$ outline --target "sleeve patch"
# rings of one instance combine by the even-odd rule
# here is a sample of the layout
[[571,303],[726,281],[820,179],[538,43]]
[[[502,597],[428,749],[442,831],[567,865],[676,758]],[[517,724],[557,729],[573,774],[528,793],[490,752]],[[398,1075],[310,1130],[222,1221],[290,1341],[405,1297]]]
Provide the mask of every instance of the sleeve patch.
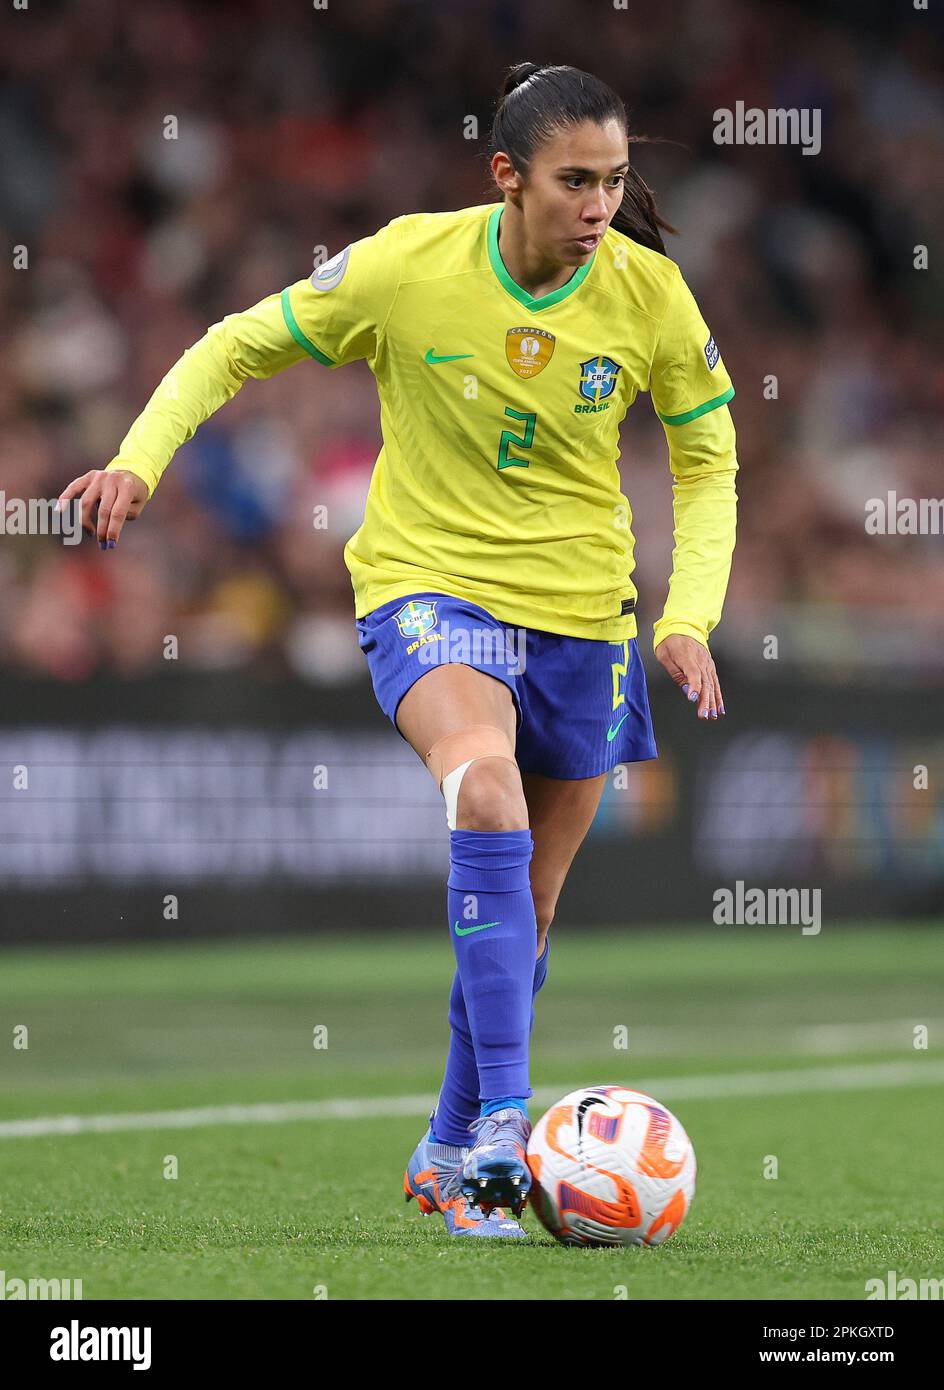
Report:
[[309,281],[315,290],[326,292],[333,289],[339,284],[345,273],[347,266],[351,247],[349,246],[313,271]]
[[704,348],[704,353],[709,371],[713,370],[719,359],[720,355],[713,336],[710,336]]

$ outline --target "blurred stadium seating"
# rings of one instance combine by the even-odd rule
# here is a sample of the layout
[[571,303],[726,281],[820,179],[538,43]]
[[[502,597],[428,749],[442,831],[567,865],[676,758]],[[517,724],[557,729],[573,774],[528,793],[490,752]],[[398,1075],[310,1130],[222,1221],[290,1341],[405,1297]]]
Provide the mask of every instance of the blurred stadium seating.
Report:
[[[942,225],[944,120],[941,15],[864,0],[766,4],[685,0],[622,9],[557,0],[363,0],[322,10],[256,0],[147,4],[86,0],[7,12],[0,23],[0,226],[29,261],[0,280],[0,478],[7,498],[54,498],[75,475],[106,464],[166,370],[212,324],[308,273],[317,253],[331,254],[404,212],[464,207],[495,197],[484,153],[498,81],[510,60],[564,61],[600,73],[627,99],[635,131],[656,138],[633,155],[681,235],[669,239],[737,384],[740,532],[724,619],[711,642],[733,716],[710,737],[691,726],[659,669],[651,671],[660,759],[609,790],[567,892],[582,921],[623,921],[626,842],[648,871],[633,887],[633,918],[706,920],[713,885],[743,873],[831,885],[831,914],[934,912],[944,895],[944,746],[932,698],[944,679],[944,572],[941,535],[869,535],[864,522],[870,497],[941,497],[944,283],[934,232]],[[204,894],[188,917],[206,932],[371,923],[382,890],[387,921],[435,921],[441,908],[442,807],[433,787],[375,708],[356,639],[343,544],[358,524],[380,433],[374,382],[363,362],[334,373],[307,361],[266,382],[250,381],[178,454],[144,515],[111,554],[37,535],[0,537],[0,741],[4,765],[32,765],[31,791],[0,796],[1,936],[170,931],[155,884],[195,884]],[[621,466],[635,521],[641,651],[652,669],[651,625],[661,612],[672,556],[671,487],[663,429],[643,398],[624,422]],[[823,148],[715,143],[713,112],[737,104],[821,109]],[[311,765],[332,760],[332,797],[312,800]],[[224,770],[266,765],[266,786]],[[364,785],[363,760],[384,768],[381,781]],[[165,660],[166,635],[178,637],[177,660]],[[327,527],[312,527],[313,507],[326,507]]]
[[[637,130],[679,143],[642,146],[634,156],[681,235],[668,241],[701,302],[736,384],[742,518],[728,604],[714,647],[720,662],[757,668],[764,634],[779,633],[794,661],[880,679],[940,679],[944,671],[944,579],[940,537],[867,537],[862,520],[869,496],[940,496],[944,375],[940,257],[918,272],[912,254],[941,225],[944,128],[939,20],[893,17],[881,5],[750,5],[679,0],[635,14],[595,5],[592,23],[575,27],[569,3],[360,3],[319,12],[240,1],[139,6],[100,0],[32,9],[4,20],[0,219],[7,242],[29,246],[29,270],[3,276],[0,466],[7,496],[53,496],[76,474],[105,464],[168,366],[214,322],[307,274],[316,245],[333,252],[403,212],[456,208],[492,198],[482,150],[501,68],[513,56],[568,62],[597,71],[625,95]],[[5,669],[79,682],[95,672],[134,677],[162,667],[160,634],[178,633],[183,667],[295,674],[310,682],[366,681],[340,549],[357,523],[380,431],[373,383],[363,363],[330,375],[307,362],[266,383],[251,382],[180,451],[142,522],[107,561],[91,543],[70,554],[40,538],[0,546],[0,661]],[[637,530],[641,628],[647,639],[662,604],[672,550],[670,490],[663,434],[645,398],[626,417],[622,465]],[[806,159],[796,147],[716,146],[710,114],[736,102],[823,108],[823,152]],[[327,505],[329,527],[312,535],[311,506]],[[464,117],[478,116],[480,140],[464,139]],[[178,117],[178,139],[163,139],[165,116]],[[765,379],[774,375],[779,398],[764,399]]]

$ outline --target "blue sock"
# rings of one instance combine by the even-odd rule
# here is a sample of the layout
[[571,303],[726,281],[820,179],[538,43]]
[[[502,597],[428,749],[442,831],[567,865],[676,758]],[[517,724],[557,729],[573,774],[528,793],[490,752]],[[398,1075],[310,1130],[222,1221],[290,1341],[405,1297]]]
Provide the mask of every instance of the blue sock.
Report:
[[526,1100],[520,1097],[508,1096],[489,1101],[482,1101],[480,1115],[484,1117],[503,1109],[514,1108],[527,1115],[527,1107]]
[[541,955],[535,962],[532,986],[532,1006],[530,1016],[530,1028],[533,1029],[534,1019],[534,1013],[533,1002],[537,994],[545,984],[548,971],[549,949],[549,937],[546,937],[544,949]]
[[449,1001],[448,1018],[450,1029],[450,1042],[443,1081],[431,1126],[431,1135],[434,1141],[463,1146],[468,1144],[470,1138],[468,1126],[479,1115],[478,1074],[459,973],[457,969],[452,983]]
[[[478,1072],[459,974],[456,970],[451,989],[448,1015],[451,1031],[450,1043],[445,1072],[431,1129],[433,1141],[465,1146],[470,1141],[469,1126],[481,1113],[478,1091]],[[532,983],[532,1006],[530,1020],[532,1028],[534,1019],[533,1001],[547,979],[549,953],[549,937],[542,954],[535,962]]]
[[492,832],[459,829],[450,832],[451,863],[448,884],[449,924],[478,1073],[480,1101],[509,1096],[525,1098],[531,1095],[529,1080],[529,1031],[535,962],[534,947],[537,929],[529,873],[533,844],[530,829]]

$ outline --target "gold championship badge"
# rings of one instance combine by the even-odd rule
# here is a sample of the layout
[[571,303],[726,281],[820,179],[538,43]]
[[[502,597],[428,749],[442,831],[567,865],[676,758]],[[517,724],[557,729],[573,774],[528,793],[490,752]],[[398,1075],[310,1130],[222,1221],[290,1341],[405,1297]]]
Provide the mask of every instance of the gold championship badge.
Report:
[[516,374],[523,379],[529,379],[540,373],[552,357],[556,341],[554,335],[542,329],[527,327],[518,327],[508,330],[506,337],[506,356],[509,364]]

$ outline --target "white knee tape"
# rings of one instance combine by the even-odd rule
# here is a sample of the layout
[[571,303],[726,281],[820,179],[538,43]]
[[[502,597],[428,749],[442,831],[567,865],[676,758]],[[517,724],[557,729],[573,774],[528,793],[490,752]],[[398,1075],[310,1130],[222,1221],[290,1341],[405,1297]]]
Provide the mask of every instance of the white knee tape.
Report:
[[462,780],[467,770],[475,759],[469,759],[444,776],[440,787],[445,800],[446,809],[447,825],[450,830],[456,829],[457,810],[459,791]]
[[[465,774],[473,761],[486,757],[499,757],[514,762],[513,743],[505,732],[493,725],[469,725],[435,741],[425,756],[426,764],[442,791],[446,803],[447,821],[450,830],[456,829],[457,809],[460,785]],[[454,765],[454,759],[469,753],[473,756],[464,759],[459,765]]]

